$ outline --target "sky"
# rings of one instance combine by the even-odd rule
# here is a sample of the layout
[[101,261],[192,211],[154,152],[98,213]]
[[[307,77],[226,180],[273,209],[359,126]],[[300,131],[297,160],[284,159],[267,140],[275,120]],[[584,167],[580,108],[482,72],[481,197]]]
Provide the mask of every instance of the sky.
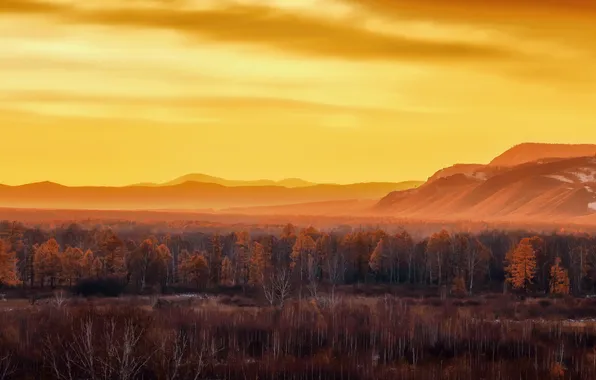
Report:
[[589,0],[102,0],[0,0],[0,183],[13,185],[47,180],[69,185],[124,185],[146,181],[163,182],[188,173],[203,173],[233,179],[277,179],[296,177],[323,183],[423,180],[439,169],[457,163],[485,163],[515,144],[525,142],[596,143],[596,3]]

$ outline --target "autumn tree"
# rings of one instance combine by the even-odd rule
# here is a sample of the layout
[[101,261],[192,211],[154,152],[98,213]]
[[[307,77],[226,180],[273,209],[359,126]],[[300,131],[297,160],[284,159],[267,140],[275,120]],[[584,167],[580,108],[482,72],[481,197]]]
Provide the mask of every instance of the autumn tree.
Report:
[[177,283],[187,284],[188,282],[187,278],[185,273],[181,271],[181,269],[186,261],[191,255],[187,249],[182,249],[179,254],[177,260],[176,266],[177,278]]
[[42,288],[48,283],[51,287],[55,286],[59,278],[62,267],[60,257],[60,248],[57,242],[54,238],[49,239],[49,240],[37,247],[34,258],[34,265],[35,277]]
[[371,270],[379,276],[390,279],[390,283],[392,281],[394,276],[391,275],[393,270],[392,259],[394,255],[394,248],[392,239],[389,237],[381,238],[376,247],[372,253],[369,260],[369,265]]
[[207,259],[206,259],[204,254],[195,252],[180,262],[179,271],[184,278],[190,283],[194,283],[197,289],[200,289],[206,286],[209,280],[209,271]]
[[332,250],[332,242],[333,244],[332,238],[329,234],[324,233],[316,240],[315,249],[316,255],[320,262],[324,262]]
[[89,248],[83,255],[80,263],[81,277],[85,278],[89,278],[95,276],[96,274],[93,270],[93,265],[95,258],[93,253]]
[[301,230],[301,234],[309,236],[313,241],[317,241],[322,234],[321,233],[321,232],[314,227],[312,226],[310,226],[302,231]]
[[62,254],[60,257],[61,261],[61,277],[64,282],[70,286],[72,286],[74,282],[81,277],[82,273],[82,260],[84,255],[80,248],[73,248],[69,246]]
[[279,244],[279,260],[278,264],[282,264],[286,266],[290,265],[290,259],[293,249],[297,239],[296,231],[296,227],[291,224],[287,224],[283,229],[280,235]]
[[104,275],[105,276],[121,274],[125,269],[125,255],[126,257],[125,244],[118,238],[119,237],[110,230],[107,238],[100,243],[101,250],[103,254],[102,256]]
[[252,249],[249,266],[249,283],[252,285],[258,285],[262,283],[263,277],[268,268],[270,264],[267,260],[265,252],[263,245],[257,242],[253,242]]
[[222,245],[220,236],[217,232],[216,234],[212,236],[210,242],[211,246],[211,250],[209,252],[208,264],[209,266],[210,280],[214,285],[218,285],[220,283],[220,279],[222,262]]
[[280,238],[291,238],[296,237],[296,227],[290,223],[289,222],[282,230],[282,232]]
[[105,273],[104,264],[103,258],[99,257],[93,257],[92,267],[91,268],[91,272],[93,277],[100,278]]
[[550,270],[550,294],[564,295],[569,294],[569,280],[568,271],[564,269],[561,265],[561,259],[556,256],[555,263]]
[[523,238],[514,250],[509,252],[507,256],[507,262],[508,264],[505,269],[507,276],[507,282],[511,284],[514,289],[522,289],[526,291],[528,290],[528,286],[532,284],[536,273],[536,259],[535,252],[529,238]]
[[221,271],[220,279],[222,285],[229,286],[233,285],[234,283],[233,265],[231,260],[227,256],[222,260]]
[[9,243],[1,239],[0,240],[0,285],[14,286],[19,283],[17,272],[17,262],[16,253],[10,249]]
[[235,278],[235,282],[243,287],[248,284],[249,280],[250,254],[250,247],[251,239],[249,234],[246,230],[235,234],[235,241],[233,249],[234,250]]
[[155,248],[155,255],[151,263],[150,270],[154,282],[159,283],[163,286],[166,286],[171,283],[173,274],[173,269],[171,265],[172,261],[172,256],[170,250],[165,244],[161,244]]

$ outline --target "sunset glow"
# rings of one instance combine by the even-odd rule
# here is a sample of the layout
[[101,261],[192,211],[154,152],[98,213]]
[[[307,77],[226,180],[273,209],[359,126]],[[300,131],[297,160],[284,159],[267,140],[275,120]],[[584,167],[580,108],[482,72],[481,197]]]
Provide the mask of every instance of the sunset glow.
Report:
[[204,173],[236,179],[297,177],[316,182],[351,182],[423,180],[442,167],[457,163],[485,163],[511,146],[526,141],[596,144],[596,5],[591,1],[359,0],[229,1],[183,0],[1,0],[0,5],[0,183],[15,184],[49,180],[68,185],[123,185],[146,181],[163,182],[188,173]]

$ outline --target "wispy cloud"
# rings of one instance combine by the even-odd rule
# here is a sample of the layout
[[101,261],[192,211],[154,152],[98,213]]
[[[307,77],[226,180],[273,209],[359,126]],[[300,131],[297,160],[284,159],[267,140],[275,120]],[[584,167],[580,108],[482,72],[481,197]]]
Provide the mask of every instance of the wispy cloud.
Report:
[[298,99],[279,97],[247,96],[187,96],[175,97],[153,96],[105,96],[86,93],[78,93],[54,91],[11,91],[9,92],[0,92],[0,103],[9,106],[13,104],[28,104],[63,105],[74,104],[95,105],[121,107],[158,107],[176,109],[187,109],[217,111],[264,111],[268,110],[324,113],[333,114],[342,113],[374,115],[382,115],[387,116],[408,113],[414,114],[435,113],[437,110],[412,107],[390,108],[344,105],[339,103],[324,103]]
[[0,3],[0,14],[33,14],[40,13],[38,14],[65,12],[71,8],[62,4],[48,1],[38,0],[2,0]]
[[460,0],[419,0],[415,1],[405,0],[341,0],[342,2],[380,13],[403,17],[430,15],[436,19],[456,18],[470,20],[489,20],[506,23],[513,21],[535,21],[537,17],[547,17],[552,20],[572,17],[577,18],[590,18],[596,13],[596,3],[592,0]]
[[25,0],[12,0],[0,6],[3,12],[52,14],[64,22],[123,27],[156,29],[178,32],[193,37],[220,43],[247,44],[271,48],[284,52],[358,60],[495,60],[508,58],[516,53],[502,47],[455,40],[451,41],[423,39],[403,35],[384,33],[359,27],[342,19],[327,19],[289,10],[259,5],[241,4],[230,4],[213,8],[182,8],[169,5],[158,7],[131,7],[129,2],[126,8],[119,9],[109,8],[87,10],[73,6],[67,8],[64,4]]

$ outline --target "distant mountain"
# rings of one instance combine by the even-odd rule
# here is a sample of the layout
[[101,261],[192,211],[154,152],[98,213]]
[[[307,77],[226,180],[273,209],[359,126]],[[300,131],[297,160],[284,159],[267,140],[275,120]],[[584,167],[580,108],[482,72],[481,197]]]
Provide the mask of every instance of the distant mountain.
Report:
[[91,187],[69,187],[49,182],[37,183],[19,186],[0,186],[0,207],[25,208],[100,209],[131,210],[135,209],[150,210],[170,209],[179,210],[218,209],[240,207],[275,206],[279,205],[333,201],[379,199],[389,192],[411,188],[420,185],[420,182],[385,183],[366,183],[347,185],[319,185],[292,188],[280,186],[224,186],[219,184],[188,181],[183,183],[166,186]]
[[[393,192],[381,200],[374,208],[377,212],[394,216],[439,219],[519,221],[517,220],[554,221],[567,221],[577,218],[593,217],[596,213],[596,157],[581,157],[575,158],[543,159],[515,166],[495,168],[490,166],[475,168],[459,168],[465,171],[430,181],[415,189]],[[555,150],[546,151],[545,154],[572,154],[567,150]],[[506,159],[497,162],[512,162],[511,158]]]
[[592,144],[556,144],[534,143],[522,143],[508,150],[491,161],[488,166],[509,167],[546,158],[568,158],[579,157],[596,156],[596,145]]
[[163,186],[172,186],[182,184],[188,182],[193,182],[217,184],[228,187],[259,186],[280,186],[292,188],[307,187],[316,185],[316,183],[309,182],[298,178],[289,178],[278,181],[268,180],[250,180],[246,181],[242,180],[230,180],[218,177],[202,174],[194,173],[179,177],[173,180],[161,184],[153,183],[141,183],[133,185],[134,186],[148,187]]
[[485,180],[514,166],[537,161],[549,162],[565,158],[583,157],[596,156],[596,145],[586,144],[581,145],[561,144],[524,143],[515,146],[509,149],[492,160],[488,165],[480,164],[456,164],[439,170],[430,177],[427,182],[431,182],[457,174],[462,174]]

